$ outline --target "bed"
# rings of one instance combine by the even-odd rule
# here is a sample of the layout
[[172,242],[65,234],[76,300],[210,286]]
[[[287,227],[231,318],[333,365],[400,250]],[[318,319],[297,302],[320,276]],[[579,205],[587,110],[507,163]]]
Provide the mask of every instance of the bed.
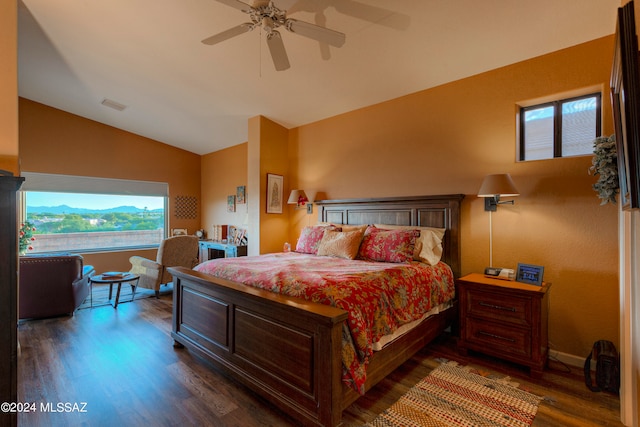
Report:
[[[272,292],[185,268],[170,268],[174,281],[173,329],[171,333],[177,347],[183,346],[233,377],[304,425],[336,426],[340,424],[342,411],[374,385],[411,357],[417,351],[454,323],[457,317],[457,306],[454,300],[451,308],[422,320],[417,326],[373,353],[366,368],[366,381],[359,391],[343,383],[343,331],[349,315],[342,309]],[[450,195],[373,199],[357,199],[317,201],[320,222],[349,225],[362,224],[382,224],[445,228],[442,258],[457,279],[460,275],[460,205],[464,195]]]

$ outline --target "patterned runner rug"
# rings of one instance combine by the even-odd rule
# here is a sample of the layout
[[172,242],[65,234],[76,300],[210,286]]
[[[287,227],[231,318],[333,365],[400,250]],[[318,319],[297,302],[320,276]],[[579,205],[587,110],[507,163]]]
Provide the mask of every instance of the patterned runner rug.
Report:
[[542,398],[517,388],[507,378],[496,380],[473,373],[471,368],[459,366],[456,362],[450,361],[439,366],[404,395],[393,405],[366,426],[371,427],[405,427],[432,426],[436,427],[463,426],[493,426],[526,427],[532,424],[540,402]]

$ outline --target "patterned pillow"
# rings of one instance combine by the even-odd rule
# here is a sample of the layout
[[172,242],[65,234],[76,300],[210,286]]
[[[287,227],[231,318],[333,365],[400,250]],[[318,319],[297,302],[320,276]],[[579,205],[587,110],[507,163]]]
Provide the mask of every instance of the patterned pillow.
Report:
[[296,252],[311,254],[317,254],[318,246],[326,230],[341,230],[333,226],[305,226],[303,229],[296,245]]
[[317,254],[319,256],[327,256],[351,259],[355,259],[358,254],[359,247],[363,237],[364,230],[359,231],[339,232],[341,231],[326,230],[318,247]]
[[446,230],[443,228],[409,226],[387,225],[381,224],[372,224],[376,227],[382,229],[401,229],[405,230],[414,229],[420,231],[420,236],[416,239],[413,259],[434,266],[441,260],[443,252],[443,245],[444,235]]
[[418,230],[387,230],[369,226],[366,231],[359,251],[359,258],[366,260],[397,263],[407,263],[412,261],[413,257],[416,238],[420,235]]

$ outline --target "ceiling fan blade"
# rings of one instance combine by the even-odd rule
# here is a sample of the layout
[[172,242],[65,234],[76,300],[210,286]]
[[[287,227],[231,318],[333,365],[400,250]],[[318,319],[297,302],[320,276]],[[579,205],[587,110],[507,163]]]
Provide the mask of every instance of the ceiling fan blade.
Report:
[[271,31],[267,36],[267,44],[269,48],[274,64],[276,71],[282,71],[290,68],[290,64],[288,58],[280,33],[277,31]]
[[218,2],[245,12],[252,10],[252,6],[246,3],[242,2],[238,0],[215,0],[218,1]]
[[238,35],[251,31],[253,28],[253,24],[249,23],[244,23],[237,26],[207,38],[203,39],[201,42],[207,45],[213,45],[221,42],[231,38]]
[[341,47],[345,42],[346,37],[343,33],[322,27],[302,21],[298,21],[293,19],[287,19],[286,24],[286,28],[291,32],[337,47]]

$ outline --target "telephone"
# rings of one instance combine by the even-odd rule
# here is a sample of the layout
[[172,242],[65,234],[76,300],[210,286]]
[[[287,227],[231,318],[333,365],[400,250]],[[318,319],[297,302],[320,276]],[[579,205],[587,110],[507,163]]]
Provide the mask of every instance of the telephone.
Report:
[[487,276],[495,277],[495,278],[507,280],[515,280],[515,271],[512,269],[492,267],[487,267],[484,274]]

